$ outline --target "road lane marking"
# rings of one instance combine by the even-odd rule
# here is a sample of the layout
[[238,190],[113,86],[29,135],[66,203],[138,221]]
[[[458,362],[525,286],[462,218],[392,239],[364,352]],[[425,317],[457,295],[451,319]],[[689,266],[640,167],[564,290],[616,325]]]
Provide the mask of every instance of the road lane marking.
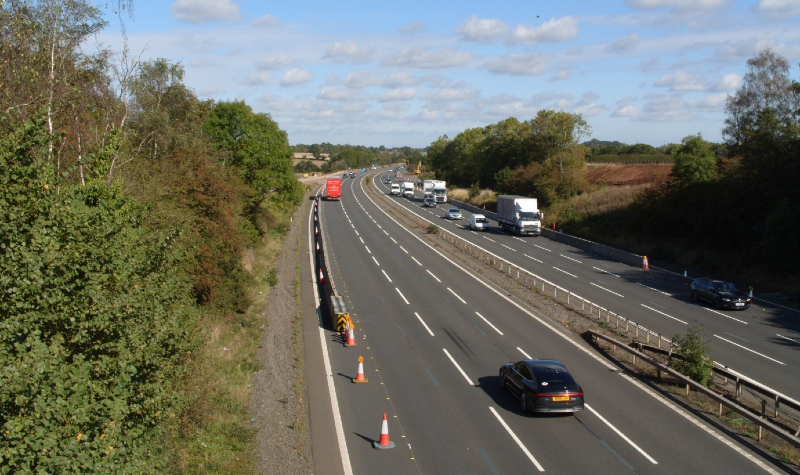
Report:
[[561,269],[554,266],[553,267],[554,269],[561,272],[571,276],[575,278],[577,278],[579,277],[566,271]]
[[526,359],[531,359],[533,358],[529,355],[519,347],[515,348],[522,353],[523,357],[524,355]]
[[369,248],[365,245],[365,247],[368,253],[371,254],[371,252]]
[[382,270],[382,272],[390,283],[392,283],[392,280],[391,279],[385,271],[386,270]]
[[425,370],[435,386],[439,386],[438,382],[437,382],[432,373],[430,370],[427,369]]
[[422,324],[430,335],[430,336],[434,336],[434,334],[422,318],[417,312],[414,312],[414,313],[418,319]]
[[526,254],[523,254],[524,256],[536,261],[540,263],[542,263],[544,262],[534,257],[530,256]]
[[390,237],[391,240],[396,244],[397,244],[397,241],[393,240],[395,239]]
[[724,313],[704,307],[700,307],[703,308],[709,311],[722,316],[736,321],[743,324],[747,325],[748,323],[742,320],[740,320],[734,317],[727,315]]
[[425,271],[430,274],[437,282],[441,283],[441,280],[436,277],[431,271],[427,270]]
[[358,237],[359,235],[360,237],[360,235],[357,230],[356,231],[354,226],[354,231]]
[[544,469],[528,450],[521,441],[501,417],[491,405],[489,409],[495,416],[512,438],[533,464],[537,467],[538,471],[543,472]]
[[401,250],[402,250],[406,253],[408,254],[408,251],[401,246],[399,246]]
[[525,242],[525,240],[518,237],[512,237],[512,238],[520,241]]
[[443,349],[444,352],[450,360],[455,366],[461,374],[467,381],[471,386],[474,386],[474,383],[472,381],[458,364],[455,360],[446,349]]
[[652,287],[646,285],[639,282],[636,282],[636,284],[646,288],[663,294],[668,296],[672,296],[672,294],[662,291]]
[[477,312],[475,313],[482,319],[491,327],[498,333],[502,336],[504,335],[500,330],[495,327],[495,326],[479,313]]
[[503,244],[501,244],[501,246],[511,250],[515,252],[516,252],[516,250],[510,247]]
[[663,306],[651,301],[648,301],[650,304],[663,309],[665,309],[667,308]]
[[589,283],[592,285],[618,296],[624,298],[624,296],[615,292],[612,291],[606,288],[601,286],[594,283]]
[[689,325],[688,324],[688,323],[684,321],[672,316],[643,304],[640,304],[644,307],[669,318],[677,321],[681,323]]
[[410,256],[412,260],[413,260],[418,264],[421,266],[423,265],[412,256]]
[[785,365],[785,363],[748,348],[744,346],[724,338],[719,336],[715,334],[714,337],[718,338],[729,343],[739,347],[753,353],[775,362],[782,365]]
[[749,343],[749,340],[747,340],[741,337],[728,332],[722,332],[730,336],[738,339],[744,341],[744,342]]
[[383,231],[385,235],[386,234],[388,236],[389,236],[388,231],[387,233],[384,229]]
[[775,335],[777,336],[784,339],[791,341],[797,344],[800,344],[800,341],[794,339],[778,334]]
[[560,254],[560,256],[568,259],[578,263],[582,263],[583,262],[576,259],[570,257],[562,254]]
[[400,288],[396,288],[396,290],[406,304],[408,305],[409,303],[402,293],[399,289]]
[[379,229],[383,229],[382,228],[378,223],[377,226]]
[[603,422],[623,439],[631,445],[635,449],[647,459],[654,464],[658,464],[658,462],[649,455],[636,444],[626,436],[613,425],[609,422],[595,410],[587,404],[583,406],[594,414]]
[[548,252],[552,252],[551,250],[541,246],[534,244],[534,246],[544,250]]
[[485,236],[482,236],[483,238],[491,241],[492,242],[496,242],[496,241],[489,238]]
[[362,239],[359,235],[359,238],[362,243],[363,244],[364,244],[363,237]]
[[376,264],[376,265],[380,266],[380,265],[374,256],[372,256],[372,258]]
[[593,266],[592,268],[606,274],[608,274],[619,278],[620,276],[616,274],[610,272],[606,270]]
[[451,289],[448,286],[447,290],[449,291],[457,298],[463,303],[466,304],[466,301],[465,301],[457,294]]

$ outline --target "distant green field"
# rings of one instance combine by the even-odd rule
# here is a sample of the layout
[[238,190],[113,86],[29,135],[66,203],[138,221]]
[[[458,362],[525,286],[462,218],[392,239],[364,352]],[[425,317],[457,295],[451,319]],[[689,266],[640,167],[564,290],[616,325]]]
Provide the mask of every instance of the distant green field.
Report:
[[603,163],[626,164],[647,164],[670,163],[674,163],[674,157],[671,155],[626,155],[600,155],[588,157],[586,158],[587,163]]

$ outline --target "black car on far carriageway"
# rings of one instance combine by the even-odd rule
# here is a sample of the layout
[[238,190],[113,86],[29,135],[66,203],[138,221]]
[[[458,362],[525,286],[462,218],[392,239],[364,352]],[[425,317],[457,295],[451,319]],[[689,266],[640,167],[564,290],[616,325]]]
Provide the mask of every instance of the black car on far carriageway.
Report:
[[524,360],[505,364],[500,369],[499,376],[501,386],[507,389],[520,400],[521,409],[523,413],[530,411],[537,412],[571,413],[584,410],[584,394],[582,389],[575,381],[562,363],[554,360]]
[[715,305],[717,309],[727,308],[741,310],[749,309],[750,303],[750,297],[743,292],[738,290],[736,286],[732,283],[703,277],[697,279],[691,283],[691,297],[695,302],[700,299],[705,300]]

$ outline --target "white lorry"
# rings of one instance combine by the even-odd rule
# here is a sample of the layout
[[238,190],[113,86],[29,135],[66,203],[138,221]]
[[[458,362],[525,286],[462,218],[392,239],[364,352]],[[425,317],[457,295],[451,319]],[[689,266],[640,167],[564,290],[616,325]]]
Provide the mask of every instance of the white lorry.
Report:
[[423,180],[423,192],[426,196],[430,194],[431,195],[433,194],[434,182],[434,180]]
[[503,229],[518,235],[529,235],[540,236],[542,215],[538,209],[537,199],[511,195],[499,195],[497,198],[497,210],[498,222]]
[[447,193],[446,182],[444,181],[433,180],[433,188],[432,192],[437,203],[447,203]]
[[413,198],[414,196],[414,184],[411,182],[403,182],[402,185],[402,195],[408,198]]
[[401,188],[399,183],[392,183],[391,186],[391,194],[394,195],[401,195]]

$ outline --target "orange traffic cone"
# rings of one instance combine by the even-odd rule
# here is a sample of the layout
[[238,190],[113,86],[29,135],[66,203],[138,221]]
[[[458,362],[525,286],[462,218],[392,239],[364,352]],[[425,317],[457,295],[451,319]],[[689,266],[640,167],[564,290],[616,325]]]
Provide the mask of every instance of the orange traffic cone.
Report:
[[319,242],[316,242],[316,252],[319,253],[320,251],[320,249]]
[[322,270],[320,268],[319,273],[319,283],[322,284],[324,283],[324,278]]
[[749,289],[749,301],[752,302],[754,301],[753,290],[753,288],[752,285]]
[[315,225],[315,235],[318,235],[319,233],[318,226]]
[[317,222],[317,217],[315,214],[314,219],[314,221]]
[[363,363],[364,358],[360,355],[358,359],[359,363],[358,368],[357,377],[353,379],[352,380],[353,383],[368,383],[368,379],[367,379],[364,374]]
[[688,276],[687,271],[684,271],[683,279],[684,283],[687,283],[688,281]]
[[394,443],[390,440],[388,432],[388,425],[387,416],[384,411],[383,417],[381,433],[379,441],[373,441],[373,447],[379,449],[387,449],[394,448]]
[[356,340],[355,337],[354,330],[351,326],[347,332],[347,340],[345,344],[346,347],[357,346]]
[[643,260],[642,267],[643,270],[649,270],[649,266],[647,256],[643,256]]
[[556,230],[556,222],[553,222],[553,224],[552,229],[555,230]]

